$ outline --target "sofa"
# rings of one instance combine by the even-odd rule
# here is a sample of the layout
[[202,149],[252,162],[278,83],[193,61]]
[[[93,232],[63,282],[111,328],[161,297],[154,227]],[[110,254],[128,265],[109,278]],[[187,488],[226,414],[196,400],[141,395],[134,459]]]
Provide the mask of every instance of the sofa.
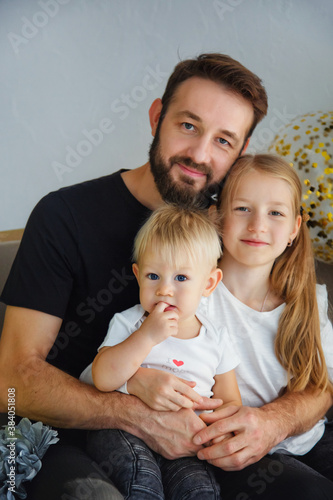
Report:
[[[23,230],[19,230],[15,231],[1,232],[0,235],[0,290],[2,290],[10,270],[11,266],[16,254],[19,245]],[[2,329],[5,311],[5,305],[0,302],[0,333]]]

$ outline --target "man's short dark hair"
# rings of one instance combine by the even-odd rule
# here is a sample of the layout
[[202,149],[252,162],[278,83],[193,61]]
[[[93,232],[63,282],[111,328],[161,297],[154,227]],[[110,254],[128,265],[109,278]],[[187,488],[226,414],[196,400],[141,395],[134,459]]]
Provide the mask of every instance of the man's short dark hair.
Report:
[[254,113],[254,118],[247,137],[250,137],[257,124],[263,119],[267,112],[268,105],[267,100],[267,95],[260,79],[253,73],[237,61],[227,55],[216,53],[200,54],[197,58],[182,61],[177,64],[167,83],[165,91],[162,98],[162,106],[161,118],[163,119],[179,85],[188,79],[193,77],[197,77],[207,79],[219,84],[229,91],[242,96],[245,99],[252,105]]

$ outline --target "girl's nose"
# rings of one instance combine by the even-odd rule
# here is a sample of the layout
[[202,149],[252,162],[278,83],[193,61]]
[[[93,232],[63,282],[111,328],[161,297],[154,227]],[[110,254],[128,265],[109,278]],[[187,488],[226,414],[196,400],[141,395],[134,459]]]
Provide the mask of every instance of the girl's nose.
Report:
[[263,215],[259,214],[253,214],[248,223],[248,230],[252,232],[261,232],[266,230],[266,225],[265,218]]

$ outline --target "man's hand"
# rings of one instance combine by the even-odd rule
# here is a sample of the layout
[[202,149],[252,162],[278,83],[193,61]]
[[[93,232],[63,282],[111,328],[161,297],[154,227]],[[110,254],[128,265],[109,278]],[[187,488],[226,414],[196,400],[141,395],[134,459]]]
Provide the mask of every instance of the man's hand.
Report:
[[[150,409],[136,397],[119,394],[120,398],[125,398],[123,404],[123,413],[121,419],[121,428],[135,435],[140,438],[152,449],[163,456],[168,459],[175,459],[186,456],[195,456],[202,446],[193,443],[193,437],[200,431],[205,429],[206,425],[201,418],[199,418],[192,409],[182,409],[177,412],[158,412]],[[208,407],[214,404],[214,400],[208,400],[208,398],[203,398],[209,402]],[[132,419],[135,413],[135,421]],[[125,425],[128,421],[129,425]]]
[[[198,453],[199,459],[205,459],[210,463],[227,471],[239,470],[258,461],[274,447],[288,437],[303,433],[310,429],[321,419],[332,403],[332,396],[328,391],[324,392],[308,388],[303,391],[293,392],[286,391],[283,395],[270,403],[266,404],[259,408],[230,406],[218,410],[213,413],[202,414],[201,417],[208,427],[200,431],[194,439],[194,444],[207,446]],[[215,440],[220,437],[226,437],[229,432],[235,435],[219,443]]]
[[[140,428],[136,431],[133,427],[128,431],[139,437],[152,449],[166,458],[172,460],[186,456],[195,456],[202,446],[193,444],[193,436],[206,427],[205,423],[190,409],[182,409],[177,412],[156,412],[150,410],[149,420],[140,423]],[[135,399],[133,396],[126,396]]]
[[197,434],[194,439],[194,443],[198,445],[205,445],[207,446],[198,452],[198,458],[206,460],[213,465],[221,468],[227,471],[240,470],[249,465],[258,461],[277,443],[272,428],[271,423],[266,414],[261,408],[257,408],[229,406],[211,413],[205,413],[201,415],[201,418],[208,426]]
[[166,372],[149,368],[140,368],[128,382],[127,386],[129,393],[138,397],[143,401],[151,408],[158,411],[178,411],[182,408],[187,408],[207,410],[214,409],[221,405],[222,401],[219,399],[202,398],[193,388],[196,384],[195,382],[182,379],[171,373]]

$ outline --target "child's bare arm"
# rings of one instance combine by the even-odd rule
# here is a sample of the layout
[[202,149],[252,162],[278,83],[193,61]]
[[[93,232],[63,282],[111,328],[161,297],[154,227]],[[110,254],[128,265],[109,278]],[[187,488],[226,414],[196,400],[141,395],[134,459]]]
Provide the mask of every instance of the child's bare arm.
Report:
[[[217,398],[222,399],[223,403],[216,410],[229,406],[241,406],[242,402],[240,393],[236,377],[234,370],[230,370],[229,372],[215,376],[215,384],[212,390],[214,394],[212,398]],[[211,444],[214,444],[226,440],[234,435],[233,433],[228,433],[214,439]]]
[[222,399],[223,403],[220,408],[228,406],[241,406],[242,402],[240,393],[236,377],[234,370],[231,370],[223,374],[216,375],[214,378],[215,380],[215,384],[212,389],[213,393],[213,398]]
[[160,301],[138,330],[133,333],[124,341],[114,346],[106,346],[101,349],[95,358],[92,367],[92,375],[95,386],[100,390],[106,392],[115,390],[131,378],[138,369],[153,347],[170,336],[176,335],[178,330],[178,315],[173,311],[164,311],[167,305]]

